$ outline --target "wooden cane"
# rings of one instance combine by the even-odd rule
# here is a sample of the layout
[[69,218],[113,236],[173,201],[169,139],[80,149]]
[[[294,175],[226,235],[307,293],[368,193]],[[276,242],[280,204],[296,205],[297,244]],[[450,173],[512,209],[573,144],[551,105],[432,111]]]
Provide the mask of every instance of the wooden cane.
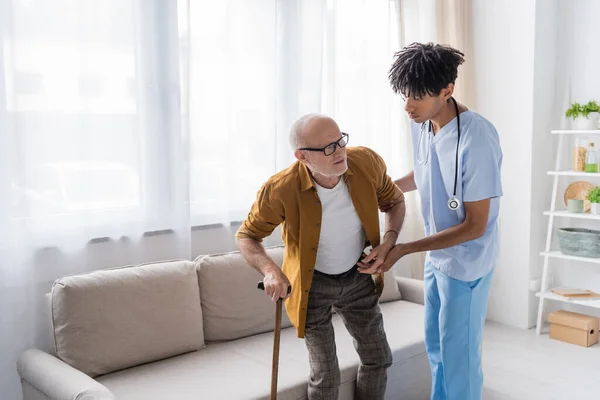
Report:
[[[282,309],[282,305],[283,301],[281,298],[276,301],[275,327],[274,332],[273,352],[272,357],[272,364],[271,387],[270,400],[277,400],[278,375],[279,351],[280,347],[280,333],[281,329]],[[258,289],[264,290],[264,284],[261,280],[258,284]],[[291,292],[291,288],[292,287],[288,286],[288,294]]]

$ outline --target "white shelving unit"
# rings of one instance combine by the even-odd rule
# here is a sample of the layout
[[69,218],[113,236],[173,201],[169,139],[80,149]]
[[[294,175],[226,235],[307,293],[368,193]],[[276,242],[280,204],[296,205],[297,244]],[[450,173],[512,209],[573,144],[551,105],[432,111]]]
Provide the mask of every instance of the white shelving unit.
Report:
[[597,135],[600,140],[600,130],[554,130],[550,133],[558,136],[558,144],[555,167],[555,171],[548,171],[548,175],[553,177],[553,187],[551,203],[551,209],[543,213],[549,218],[545,249],[541,254],[544,258],[543,270],[541,284],[541,291],[535,294],[540,299],[538,309],[536,332],[540,335],[543,325],[544,306],[546,301],[555,301],[586,306],[596,308],[600,308],[600,300],[574,300],[554,294],[548,286],[548,274],[549,264],[551,259],[560,259],[581,262],[600,264],[600,259],[571,256],[563,254],[559,251],[551,249],[555,218],[567,218],[584,219],[600,221],[600,215],[595,215],[587,213],[568,213],[564,208],[558,209],[556,204],[558,183],[561,177],[582,177],[598,179],[600,185],[600,173],[590,173],[561,170],[561,160],[565,135]]

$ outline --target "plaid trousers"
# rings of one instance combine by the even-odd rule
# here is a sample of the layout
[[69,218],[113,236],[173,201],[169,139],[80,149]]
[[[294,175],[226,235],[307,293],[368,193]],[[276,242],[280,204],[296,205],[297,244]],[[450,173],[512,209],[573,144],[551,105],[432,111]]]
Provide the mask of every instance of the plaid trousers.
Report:
[[309,353],[310,371],[308,400],[338,400],[340,377],[332,319],[332,309],[341,316],[346,328],[354,339],[354,346],[360,358],[355,393],[355,400],[383,400],[387,383],[387,368],[392,364],[392,355],[384,329],[383,319],[378,302],[379,297],[375,289],[375,284],[371,276],[359,273],[355,267],[340,275],[327,275],[315,271],[309,295],[305,333],[305,342]]

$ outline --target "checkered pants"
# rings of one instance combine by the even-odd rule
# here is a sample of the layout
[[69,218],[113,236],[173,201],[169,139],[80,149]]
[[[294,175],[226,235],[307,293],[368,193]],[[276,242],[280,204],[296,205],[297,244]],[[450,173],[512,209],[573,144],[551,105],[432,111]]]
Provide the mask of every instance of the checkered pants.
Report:
[[361,360],[356,383],[355,400],[379,400],[384,398],[387,381],[387,369],[392,363],[391,351],[384,331],[383,318],[378,305],[378,297],[372,277],[359,272],[355,268],[343,274],[333,276],[315,272],[309,295],[305,336],[305,342],[308,350],[311,370],[308,389],[308,400],[337,400],[340,382],[340,374],[336,351],[334,332],[332,321],[332,308],[340,315],[347,329],[354,339],[354,346]]

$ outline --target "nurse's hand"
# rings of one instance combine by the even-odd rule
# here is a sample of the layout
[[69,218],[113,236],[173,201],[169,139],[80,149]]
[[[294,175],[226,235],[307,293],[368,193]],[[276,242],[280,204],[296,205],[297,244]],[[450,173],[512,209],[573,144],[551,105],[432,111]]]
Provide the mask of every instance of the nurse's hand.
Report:
[[380,205],[380,211],[383,213],[387,213],[395,204],[396,203],[385,203]]
[[388,243],[387,243],[383,243],[371,251],[368,256],[367,256],[357,263],[359,267],[358,271],[365,274],[374,274],[380,267],[384,262],[390,251],[394,246]]
[[374,274],[378,274],[387,272],[399,259],[408,254],[405,244],[399,243],[394,246],[387,254],[383,262],[376,267],[372,267],[374,263],[364,269],[359,268],[359,272],[363,273]]

